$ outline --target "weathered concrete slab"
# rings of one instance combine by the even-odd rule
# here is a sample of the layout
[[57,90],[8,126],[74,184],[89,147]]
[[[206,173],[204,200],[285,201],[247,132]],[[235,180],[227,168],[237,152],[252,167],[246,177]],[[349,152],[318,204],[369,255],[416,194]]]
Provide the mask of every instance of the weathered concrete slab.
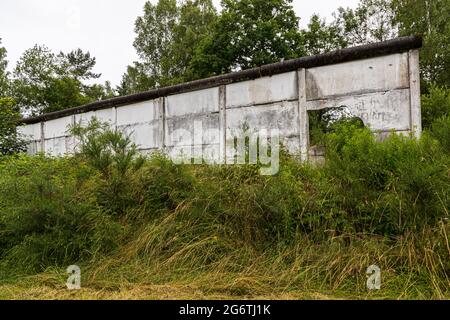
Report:
[[117,129],[130,136],[133,142],[136,143],[139,149],[147,149],[162,148],[163,138],[161,134],[161,125],[162,117],[160,105],[161,101],[159,99],[125,106],[117,109],[116,121]]
[[117,129],[130,136],[131,140],[137,145],[138,149],[144,149],[161,148],[161,143],[162,137],[160,136],[160,132],[158,123],[153,123],[151,124],[145,123],[143,124],[128,125],[118,126]]
[[70,150],[68,150],[68,145],[70,141],[70,137],[61,137],[57,138],[45,139],[45,153],[50,155],[53,156],[60,156],[65,155],[65,154],[70,152]]
[[402,53],[393,55],[385,56],[339,64],[309,69],[306,72],[306,94],[307,100],[321,99],[343,95],[351,95],[377,91],[386,91],[401,88],[409,88],[408,61],[408,53]]
[[281,136],[293,136],[298,135],[298,102],[291,102],[285,101],[283,102],[261,106],[230,109],[226,111],[226,118],[227,138],[235,131],[248,126],[250,130],[259,130],[264,129],[268,130],[273,129],[278,129]]
[[165,112],[165,117],[168,118],[193,114],[206,113],[210,113],[219,112],[219,88],[211,88],[193,92],[170,96],[166,97]]
[[26,125],[18,127],[18,132],[24,135],[28,138],[32,140],[40,140],[41,138],[41,123],[36,123],[34,124]]
[[411,110],[410,108],[411,120],[411,129],[416,137],[420,137],[422,130],[422,126],[421,95],[420,83],[419,50],[411,50],[408,52],[409,58],[409,78],[410,84],[409,86]]
[[70,125],[73,125],[73,116],[68,116],[70,117],[66,117],[58,119],[48,121],[44,123],[44,133],[45,139],[53,138],[57,137],[61,137],[69,135],[68,130]]
[[95,111],[95,113],[94,113],[97,119],[103,122],[107,122],[111,124],[111,125],[115,125],[116,121],[116,108],[109,108],[107,109],[103,109]]
[[410,129],[410,98],[408,89],[396,90],[380,93],[365,94],[324,100],[307,101],[307,110],[316,110],[326,108],[345,106],[355,115],[363,120],[363,122],[373,130],[392,130],[401,131]]
[[228,85],[226,89],[226,96],[227,108],[235,108],[243,106],[262,104],[286,100],[292,100],[297,99],[296,71],[283,74],[275,75],[271,77],[266,77],[250,81],[247,81]]
[[96,117],[99,121],[104,122],[110,123],[112,125],[116,124],[115,123],[115,108],[110,108],[106,109],[103,109],[75,115],[75,119],[76,123],[80,124],[85,125],[94,117]]
[[199,145],[208,144],[220,144],[219,113],[211,113],[213,114],[199,115],[192,115],[184,117],[178,117],[166,119],[165,126],[165,144],[167,147],[176,146]]
[[159,106],[159,101],[157,100],[148,101],[129,105],[117,108],[117,126],[125,126],[146,123],[148,123],[159,120],[161,116]]

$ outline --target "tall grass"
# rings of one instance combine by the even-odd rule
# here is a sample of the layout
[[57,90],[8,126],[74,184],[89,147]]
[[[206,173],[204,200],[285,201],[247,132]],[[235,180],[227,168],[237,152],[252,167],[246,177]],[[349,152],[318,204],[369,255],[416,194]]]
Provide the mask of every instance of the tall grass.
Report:
[[[176,165],[160,153],[144,159],[138,156],[128,138],[98,125],[89,132],[78,132],[83,135],[96,133],[81,141],[80,152],[76,156],[58,159],[41,156],[31,157],[23,155],[3,159],[0,166],[0,271],[11,279],[19,275],[60,272],[70,263],[82,266],[85,287],[112,290],[138,284],[166,284],[189,285],[205,292],[222,293],[239,297],[272,296],[293,292],[321,292],[348,297],[409,298],[449,298],[450,259],[448,212],[450,201],[449,155],[443,140],[427,133],[420,141],[395,135],[383,142],[378,142],[368,130],[346,125],[339,126],[327,138],[327,161],[322,168],[298,163],[295,157],[282,153],[280,172],[275,176],[261,176],[257,166],[247,165],[234,166]],[[366,268],[374,264],[382,268],[383,290],[368,293],[366,286]],[[448,127],[441,126],[439,136],[445,136]]]

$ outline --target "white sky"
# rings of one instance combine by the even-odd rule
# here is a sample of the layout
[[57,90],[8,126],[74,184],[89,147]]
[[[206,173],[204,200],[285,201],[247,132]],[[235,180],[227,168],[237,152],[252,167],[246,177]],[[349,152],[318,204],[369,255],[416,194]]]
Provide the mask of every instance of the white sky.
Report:
[[[132,43],[134,39],[134,22],[137,16],[142,15],[145,0],[0,0],[0,37],[8,52],[9,68],[11,69],[22,53],[36,44],[44,44],[55,52],[63,51],[65,52],[78,48],[91,53],[97,60],[95,71],[102,74],[101,81],[110,80],[114,86],[118,84],[127,66],[137,59]],[[331,19],[331,13],[340,6],[355,8],[359,0],[294,0],[294,6],[297,14],[301,19],[300,25],[305,26],[312,14],[317,13],[324,17]],[[213,0],[217,8],[221,0]]]

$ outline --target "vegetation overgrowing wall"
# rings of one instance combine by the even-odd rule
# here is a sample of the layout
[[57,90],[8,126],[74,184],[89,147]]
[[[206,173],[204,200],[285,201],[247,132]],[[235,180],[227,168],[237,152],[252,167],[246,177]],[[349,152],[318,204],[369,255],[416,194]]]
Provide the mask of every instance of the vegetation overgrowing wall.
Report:
[[307,157],[309,146],[308,111],[345,106],[374,131],[388,132],[392,131],[421,134],[420,89],[418,48],[421,42],[419,38],[407,37],[381,43],[346,49],[324,55],[296,59],[217,77],[115,99],[26,120],[21,132],[33,138],[28,150],[32,154],[41,151],[55,156],[73,152],[77,142],[66,132],[69,125],[87,121],[94,116],[131,135],[141,151],[164,149],[173,158],[185,154],[202,154],[204,158],[220,162],[232,159],[234,147],[233,138],[241,134],[244,127],[252,131],[277,129],[282,142],[291,153],[302,153],[303,158]]

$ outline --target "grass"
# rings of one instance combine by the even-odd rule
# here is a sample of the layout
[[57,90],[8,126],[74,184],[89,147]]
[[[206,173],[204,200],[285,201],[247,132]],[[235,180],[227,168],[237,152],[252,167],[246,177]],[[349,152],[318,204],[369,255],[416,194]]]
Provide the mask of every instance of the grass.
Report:
[[[322,168],[299,164],[295,158],[282,153],[279,173],[275,176],[260,176],[258,165],[228,166],[198,166],[176,165],[160,154],[144,160],[122,135],[98,125],[91,131],[82,131],[87,137],[78,156],[62,158],[15,156],[0,160],[0,299],[450,299],[450,255],[448,213],[450,205],[450,158],[443,142],[425,133],[421,141],[394,136],[384,142],[377,142],[367,129],[344,126],[329,135],[327,161]],[[66,267],[75,264],[81,266],[82,290],[68,291],[65,285],[67,278]],[[382,286],[380,290],[368,290],[366,269],[373,264],[381,268]],[[440,137],[448,136],[446,126],[439,126]]]
[[[450,298],[448,275],[440,273],[441,267],[448,268],[448,261],[443,260],[436,252],[437,243],[430,243],[419,252],[409,238],[401,238],[393,245],[378,237],[351,239],[341,236],[321,244],[315,244],[305,240],[280,251],[262,253],[246,247],[224,255],[211,264],[203,266],[197,260],[190,261],[189,249],[195,251],[194,247],[203,245],[201,240],[163,259],[151,260],[152,251],[143,256],[136,255],[136,242],[132,242],[113,255],[81,265],[82,273],[82,290],[70,291],[64,286],[68,276],[63,269],[53,267],[34,275],[16,276],[0,283],[0,299],[446,299]],[[382,290],[369,291],[366,287],[366,268],[373,264],[380,265],[382,272]],[[449,229],[429,231],[447,236]],[[143,234],[138,234],[135,241],[142,241]]]

